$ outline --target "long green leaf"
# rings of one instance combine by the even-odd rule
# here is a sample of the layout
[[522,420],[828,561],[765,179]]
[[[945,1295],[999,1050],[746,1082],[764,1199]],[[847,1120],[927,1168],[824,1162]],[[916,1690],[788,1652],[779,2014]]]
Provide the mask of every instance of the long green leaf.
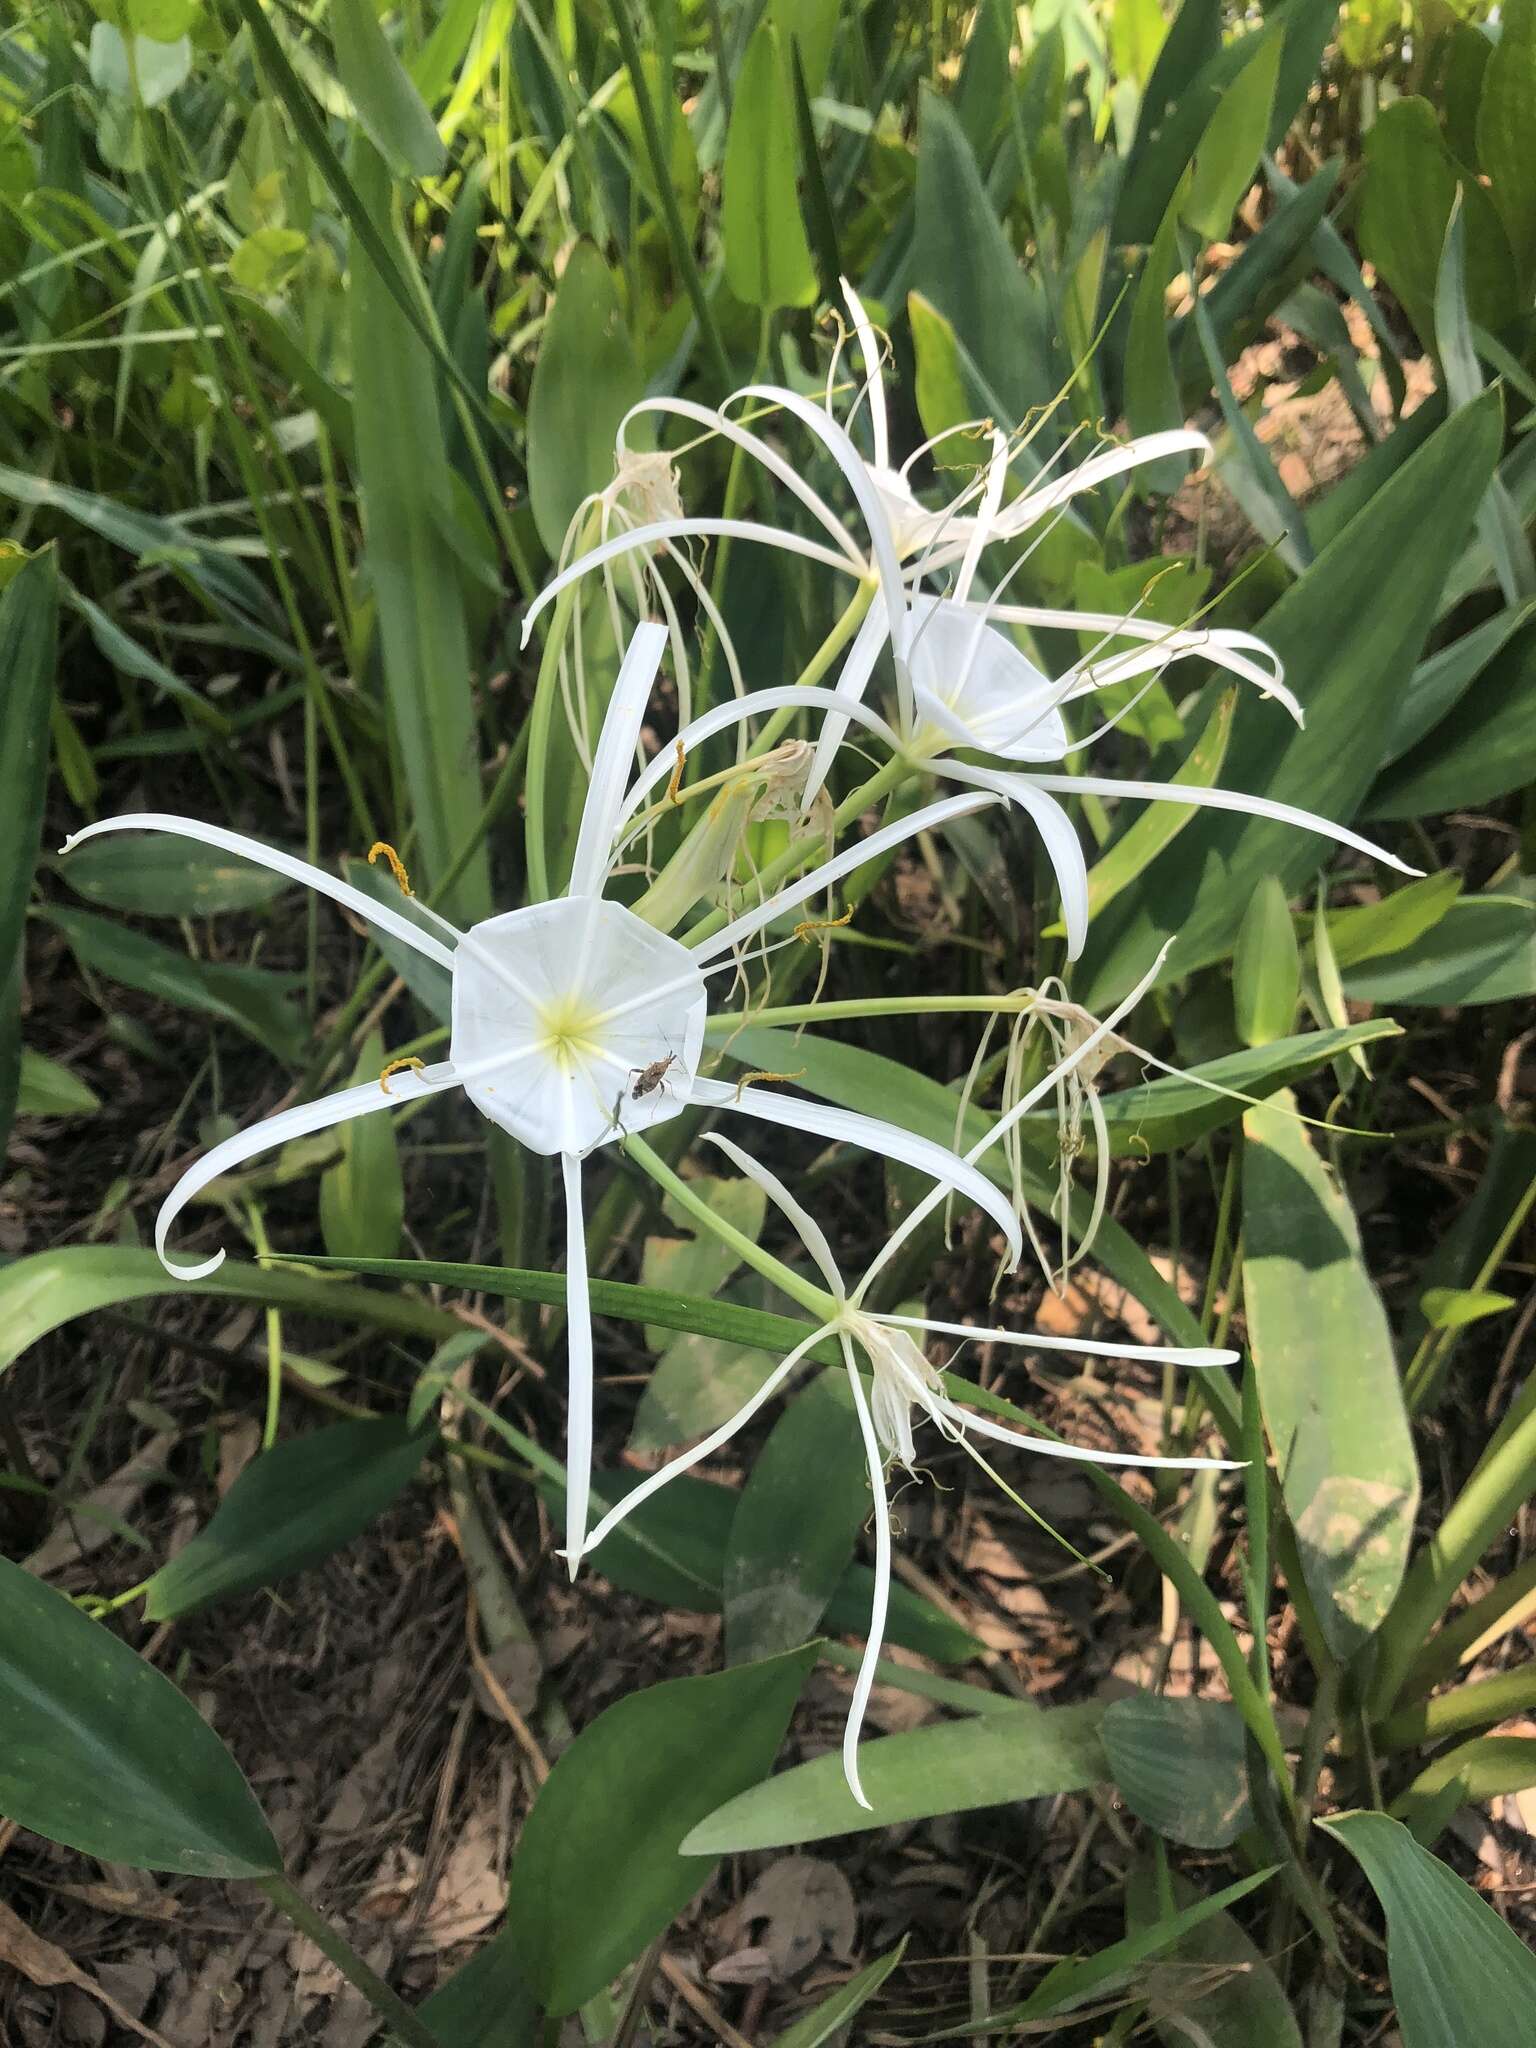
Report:
[[145,1591],[145,1616],[152,1620],[173,1620],[240,1593],[271,1584],[326,1557],[356,1536],[410,1483],[434,1439],[431,1432],[412,1432],[403,1421],[390,1418],[336,1424],[275,1445],[244,1470],[203,1529],[148,1581]]
[[26,561],[0,599],[0,1154],[2,1158],[21,1083],[20,1006],[26,914],[38,855],[47,783],[57,635],[58,575],[55,553],[51,548]]
[[0,1813],[43,1836],[93,1856],[142,1868],[229,1879],[280,1873],[282,1860],[260,1811],[233,1758],[191,1703],[166,1676],[58,1593],[15,1564],[0,1562]]
[[683,1846],[698,1821],[769,1769],[816,1651],[810,1646],[775,1659],[721,1673],[669,1681],[629,1695],[600,1715],[561,1756],[522,1829],[508,1894],[508,1932],[540,2004],[554,2016],[570,2012],[595,1995],[665,1927],[711,1875],[710,1852]]
[[411,79],[388,44],[371,0],[330,0],[330,18],[338,71],[363,127],[376,148],[396,166],[421,178],[441,171],[447,155],[431,116]]

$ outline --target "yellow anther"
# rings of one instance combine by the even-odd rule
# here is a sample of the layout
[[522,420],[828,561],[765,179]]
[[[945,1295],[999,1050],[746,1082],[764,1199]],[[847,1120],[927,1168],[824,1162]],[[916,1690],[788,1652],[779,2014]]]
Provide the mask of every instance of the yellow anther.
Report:
[[682,740],[678,739],[675,743],[676,751],[676,760],[667,786],[666,799],[675,806],[681,804],[681,782],[686,760],[686,751]]
[[368,862],[371,867],[381,858],[388,864],[394,879],[403,894],[410,897],[414,894],[406,868],[395,849],[388,843],[381,840],[375,842],[369,850]]
[[809,944],[814,934],[846,926],[850,923],[855,913],[855,906],[850,906],[840,917],[818,920],[808,920],[798,923],[793,930],[793,936]]
[[406,1057],[391,1061],[383,1069],[380,1076],[381,1090],[387,1095],[392,1094],[388,1084],[390,1077],[402,1071],[409,1070],[419,1073],[425,1072],[425,1063],[418,1057]]
[[756,1070],[748,1072],[738,1082],[735,1099],[739,1103],[743,1092],[748,1085],[758,1082],[793,1082],[805,1077],[807,1069],[802,1069],[792,1073],[782,1073]]

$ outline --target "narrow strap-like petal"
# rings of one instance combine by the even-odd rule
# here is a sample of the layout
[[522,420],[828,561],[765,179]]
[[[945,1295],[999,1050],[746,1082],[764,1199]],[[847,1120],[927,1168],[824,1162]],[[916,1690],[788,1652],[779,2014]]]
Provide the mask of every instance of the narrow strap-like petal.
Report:
[[188,1168],[166,1198],[156,1219],[155,1244],[162,1263],[174,1277],[189,1281],[202,1279],[217,1271],[225,1256],[222,1250],[193,1267],[174,1264],[166,1250],[169,1231],[186,1205],[210,1184],[263,1152],[363,1115],[401,1106],[412,1100],[461,1085],[462,1077],[448,1062],[420,1071],[405,1070],[391,1077],[387,1092],[381,1083],[362,1083],[269,1117],[222,1142]]
[[845,429],[820,408],[788,388],[770,385],[748,385],[732,397],[739,399],[759,398],[779,406],[797,419],[821,442],[843,473],[865,520],[871,547],[871,555],[889,611],[892,632],[896,631],[905,606],[905,593],[889,517],[867,466]]
[[607,562],[638,550],[648,550],[661,542],[698,536],[739,539],[777,547],[852,576],[863,573],[847,556],[781,527],[737,519],[680,517],[650,522],[619,534],[579,556],[540,590],[524,615],[520,642],[526,647],[535,619],[564,589]]
[[790,1192],[781,1179],[722,1133],[706,1131],[704,1138],[727,1155],[750,1180],[760,1188],[794,1227],[835,1297],[841,1299],[845,1292],[844,1283],[829,1242],[817,1221]]
[[824,1325],[813,1330],[779,1362],[751,1397],[726,1421],[694,1445],[670,1460],[608,1510],[591,1532],[586,1545],[588,1554],[594,1553],[610,1533],[635,1510],[675,1478],[720,1450],[774,1395],[813,1348],[829,1334],[830,1326]]
[[876,830],[859,842],[766,899],[754,909],[739,916],[694,949],[696,958],[702,962],[724,955],[780,916],[831,886],[839,878],[925,830],[935,829],[955,818],[987,807],[1000,799],[985,792],[977,796],[949,798],[920,809]]
[[1012,1331],[892,1313],[875,1313],[871,1321],[972,1341],[1003,1343],[1033,1350],[1053,1350],[1195,1369],[1215,1368],[1236,1362],[1239,1356],[1235,1350],[1212,1347],[1183,1347],[1137,1344],[1124,1344],[1032,1331]]
[[[802,708],[825,719],[836,713],[843,728],[850,716],[894,750],[900,747],[899,737],[883,718],[860,704],[852,706],[825,688],[779,685],[716,706],[680,730],[671,746],[664,748],[646,766],[626,797],[619,818],[620,829],[656,788],[669,779],[674,770],[677,744],[683,747],[685,755],[714,735],[746,720],[782,708]],[[750,772],[750,763],[742,764],[742,773]]]
[[413,921],[359,889],[310,864],[240,833],[171,814],[141,813],[112,817],[89,825],[68,837],[61,851],[65,854],[95,836],[118,831],[152,831],[182,837],[237,855],[298,882],[342,904],[360,918],[387,932],[452,973],[454,962],[452,949],[418,926]]
[[1038,787],[1066,794],[1075,792],[1173,802],[1258,816],[1319,834],[1374,858],[1407,875],[1417,877],[1423,873],[1378,844],[1321,815],[1244,792],[1212,787],[1091,776],[1075,777],[1032,773],[1029,778]]
[[647,621],[637,626],[622,661],[612,691],[593,762],[567,892],[574,897],[601,895],[639,734],[668,636],[663,625]]
[[680,397],[654,397],[641,400],[626,413],[616,436],[622,449],[629,422],[640,416],[656,414],[686,419],[728,440],[750,454],[804,505],[849,557],[850,565],[862,574],[864,562],[832,508],[768,442],[722,412]]
[[977,1434],[1042,1455],[1103,1466],[1183,1470],[1241,1470],[1245,1461],[1212,1458],[1176,1457],[1103,1451],[1041,1438],[1003,1426],[947,1398],[934,1397],[931,1410],[964,1432]]
[[836,1142],[854,1145],[917,1170],[983,1209],[1003,1232],[1015,1261],[1022,1255],[1023,1242],[1019,1224],[1004,1193],[976,1167],[947,1148],[891,1122],[827,1104],[751,1086],[735,1087],[695,1076],[689,1090],[689,1101],[754,1117]]
[[823,786],[846,733],[853,703],[861,702],[880,653],[890,637],[889,614],[882,605],[866,613],[840,671],[833,693],[838,709],[823,722],[802,797],[802,810],[808,810]]
[[575,1578],[586,1544],[586,1529],[590,1497],[593,1433],[593,1354],[590,1299],[582,1192],[582,1162],[577,1152],[561,1152],[565,1205],[566,1239],[568,1402],[566,1459],[565,1554],[571,1579]]
[[863,393],[868,396],[871,432],[875,464],[881,468],[889,468],[889,439],[883,380],[883,369],[877,337],[860,298],[850,281],[845,277],[840,279],[842,292],[859,345],[864,371]]
[[962,605],[967,603],[984,544],[997,533],[996,522],[1008,465],[1009,452],[1007,436],[995,426],[992,431],[992,455],[988,465],[984,491],[964,546],[964,551],[953,589],[949,600]]
[[883,1454],[877,1439],[862,1382],[847,1334],[840,1333],[848,1375],[863,1445],[873,1500],[873,1530],[875,1546],[874,1588],[865,1650],[856,1678],[845,1727],[842,1752],[845,1778],[852,1794],[861,1807],[870,1810],[871,1804],[864,1792],[858,1767],[858,1743],[876,1675],[887,1622],[892,1571],[892,1550],[889,1506],[885,1483]]
[[1087,864],[1077,833],[1064,808],[1029,776],[945,760],[942,770],[947,777],[994,791],[1027,812],[1038,831],[1060,892],[1070,960],[1077,960],[1086,944],[1089,916],[1089,889]]

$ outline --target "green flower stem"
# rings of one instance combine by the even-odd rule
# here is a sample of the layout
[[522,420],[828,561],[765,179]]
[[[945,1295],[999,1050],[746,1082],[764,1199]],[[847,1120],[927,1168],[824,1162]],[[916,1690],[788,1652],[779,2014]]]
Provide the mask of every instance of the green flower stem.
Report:
[[1035,991],[1027,990],[1000,996],[966,995],[931,997],[897,997],[838,1000],[711,1014],[706,1023],[706,1037],[729,1037],[743,1027],[797,1027],[810,1022],[822,1023],[904,1015],[981,1014],[1015,1015],[1029,1012],[1038,999]]
[[311,1941],[385,2020],[398,2038],[412,2048],[444,2048],[438,2036],[425,2024],[343,1938],[312,1907],[286,1876],[278,1875],[255,1880],[272,1901]]
[[[893,758],[848,797],[834,814],[834,830],[840,830],[858,819],[868,808],[918,776],[923,770],[899,756]],[[810,860],[824,857],[826,836],[822,829],[813,829],[797,837],[779,856],[764,865],[754,880],[764,897]],[[718,908],[701,919],[682,938],[681,943],[692,949],[726,925],[730,913]]]
[[637,1135],[631,1134],[624,1140],[626,1152],[687,1212],[735,1252],[745,1262],[816,1317],[819,1322],[834,1322],[842,1307],[827,1291],[810,1283],[718,1215],[702,1197]]
[[[794,680],[797,687],[815,687],[857,632],[879,587],[877,577],[865,577],[859,584],[853,597],[806,666]],[[795,707],[785,707],[771,715],[749,751],[748,758],[754,758],[770,750],[799,715]]]

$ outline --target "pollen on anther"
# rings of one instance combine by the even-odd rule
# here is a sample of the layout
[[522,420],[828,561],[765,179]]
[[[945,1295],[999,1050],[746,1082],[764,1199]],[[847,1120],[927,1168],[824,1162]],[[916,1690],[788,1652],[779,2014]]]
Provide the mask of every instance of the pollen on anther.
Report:
[[421,1073],[425,1071],[425,1063],[418,1057],[406,1057],[391,1061],[383,1069],[380,1076],[380,1086],[383,1093],[387,1095],[391,1094],[388,1083],[391,1076],[406,1070]]
[[407,871],[400,857],[392,845],[381,840],[372,845],[368,854],[368,862],[371,867],[381,858],[388,864],[398,888],[408,897],[414,894]]

